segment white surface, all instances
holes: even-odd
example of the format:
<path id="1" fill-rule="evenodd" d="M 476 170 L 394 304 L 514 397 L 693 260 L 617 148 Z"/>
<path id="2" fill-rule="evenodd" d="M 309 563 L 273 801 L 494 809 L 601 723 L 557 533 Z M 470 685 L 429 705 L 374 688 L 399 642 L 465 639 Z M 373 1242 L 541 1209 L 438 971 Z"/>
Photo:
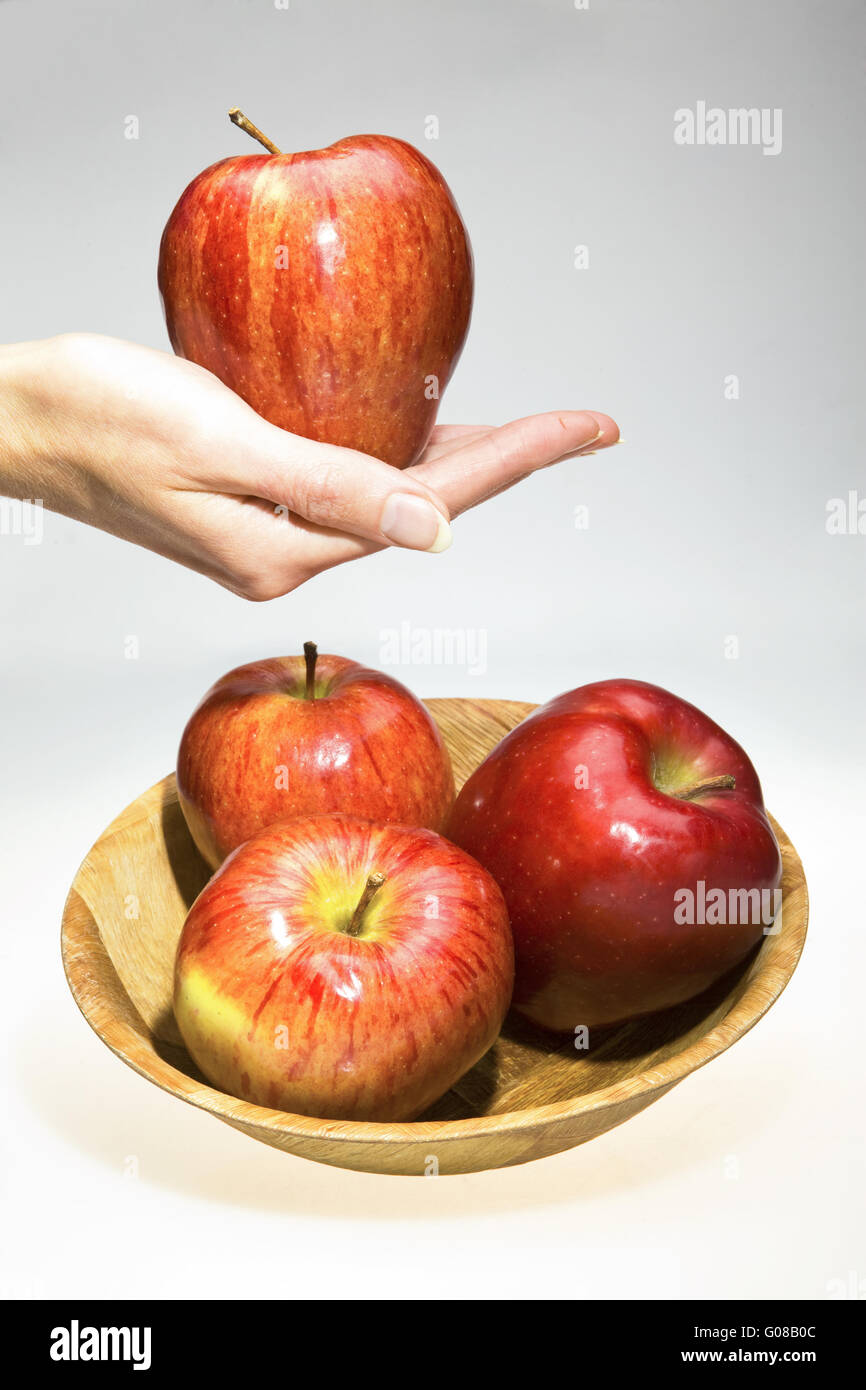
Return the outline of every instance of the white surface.
<path id="1" fill-rule="evenodd" d="M 614 453 L 548 473 L 460 522 L 445 557 L 383 555 L 326 576 L 279 603 L 254 608 L 168 563 L 52 516 L 39 547 L 1 536 L 3 920 L 0 924 L 4 1199 L 1 1291 L 14 1296 L 462 1297 L 824 1297 L 864 1280 L 862 1005 L 862 575 L 866 538 L 826 534 L 825 503 L 864 483 L 852 406 L 861 399 L 863 295 L 847 279 L 863 221 L 851 203 L 859 180 L 848 148 L 864 120 L 856 85 L 858 7 L 849 4 L 603 5 L 578 14 L 570 4 L 293 5 L 287 15 L 264 3 L 9 4 L 0 5 L 0 47 L 17 58 L 5 82 L 4 193 L 14 212 L 0 222 L 5 340 L 80 327 L 165 345 L 154 281 L 157 237 L 181 186 L 206 163 L 245 147 L 222 113 L 237 100 L 277 140 L 302 148 L 370 128 L 422 142 L 424 117 L 438 111 L 443 136 L 429 151 L 452 184 L 472 233 L 480 273 L 475 324 L 441 418 L 497 418 L 562 404 L 610 410 L 627 440 Z M 270 1150 L 167 1097 L 117 1062 L 80 1019 L 63 980 L 57 937 L 65 891 L 90 844 L 121 807 L 170 768 L 183 721 L 209 682 L 238 661 L 299 648 L 302 640 L 379 664 L 384 631 L 402 624 L 485 634 L 486 671 L 456 665 L 394 668 L 418 692 L 543 699 L 586 680 L 622 674 L 658 681 L 702 706 L 746 746 L 760 770 L 768 803 L 804 857 L 812 898 L 812 932 L 795 980 L 765 1020 L 731 1051 L 625 1126 L 573 1152 L 518 1169 L 439 1180 L 388 1179 L 325 1169 Z M 675 148 L 671 113 L 698 100 L 784 108 L 784 150 Z M 142 140 L 124 142 L 121 122 L 130 111 L 142 116 Z M 572 270 L 575 243 L 590 243 L 591 271 Z M 724 400 L 723 376 L 741 375 L 741 400 Z M 573 527 L 577 504 L 590 505 L 589 531 Z M 739 659 L 723 655 L 728 635 L 739 637 Z M 129 635 L 141 643 L 137 661 L 123 656 Z"/>

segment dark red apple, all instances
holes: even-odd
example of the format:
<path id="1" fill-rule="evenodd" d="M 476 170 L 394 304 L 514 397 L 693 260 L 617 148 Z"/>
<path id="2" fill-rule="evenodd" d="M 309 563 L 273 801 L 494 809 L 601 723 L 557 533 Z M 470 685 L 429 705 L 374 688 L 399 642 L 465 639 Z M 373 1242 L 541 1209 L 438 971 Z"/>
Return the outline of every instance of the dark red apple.
<path id="1" fill-rule="evenodd" d="M 495 1040 L 508 1007 L 513 980 L 513 948 L 502 894 L 489 874 L 457 847 L 430 831 L 382 825 L 346 816 L 321 816 L 280 824 L 258 834 L 228 858 L 193 904 L 179 939 L 173 1009 L 190 1054 L 212 1084 L 249 1102 L 294 1113 L 338 1119 L 407 1120 L 419 1115 L 476 1063 Z"/>
<path id="2" fill-rule="evenodd" d="M 449 756 L 436 725 L 422 703 L 395 678 L 342 657 L 318 654 L 314 643 L 306 643 L 304 656 L 267 659 L 236 668 L 216 682 L 194 711 L 183 733 L 177 761 L 177 786 L 181 808 L 198 849 L 212 867 L 260 829 L 295 816 L 341 811 L 376 820 L 441 830 L 454 799 L 454 781 Z"/>
<path id="3" fill-rule="evenodd" d="M 744 750 L 696 707 L 655 686 L 632 680 L 611 680 L 581 687 L 542 706 L 505 738 L 470 778 L 458 796 L 447 834 L 489 869 L 504 892 L 516 944 L 515 1006 L 533 1021 L 557 1031 L 611 1023 L 681 1002 L 702 991 L 746 956 L 773 920 L 781 874 L 780 852 L 764 809 L 758 777 Z"/>
<path id="4" fill-rule="evenodd" d="M 462 349 L 470 320 L 474 270 L 468 237 L 450 190 L 435 166 L 409 143 L 381 135 L 360 135 L 312 152 L 281 153 L 237 111 L 231 117 L 264 144 L 269 152 L 224 159 L 205 170 L 186 188 L 168 221 L 161 241 L 158 278 L 170 340 L 176 353 L 211 371 L 272 423 L 308 438 L 361 450 L 402 468 L 418 460 L 433 428 L 441 396 Z"/>

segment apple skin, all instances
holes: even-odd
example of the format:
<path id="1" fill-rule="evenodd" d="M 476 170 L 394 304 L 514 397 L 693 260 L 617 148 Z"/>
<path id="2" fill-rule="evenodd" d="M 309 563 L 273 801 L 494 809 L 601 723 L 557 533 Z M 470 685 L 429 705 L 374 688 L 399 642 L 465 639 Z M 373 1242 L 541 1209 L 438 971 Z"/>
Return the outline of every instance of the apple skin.
<path id="1" fill-rule="evenodd" d="M 534 1022 L 558 1032 L 571 1032 L 579 1025 L 605 1025 L 673 1005 L 698 994 L 743 958 L 762 936 L 762 924 L 684 925 L 674 921 L 675 892 L 705 883 L 707 889 L 775 890 L 781 880 L 781 859 L 754 768 L 742 748 L 696 707 L 651 684 L 622 679 L 590 684 L 551 700 L 510 733 L 466 782 L 458 798 L 446 833 L 490 870 L 503 890 L 516 942 L 515 1008 Z M 677 787 L 725 773 L 736 777 L 736 789 L 705 792 L 689 801 L 676 798 Z"/>
<path id="2" fill-rule="evenodd" d="M 346 138 L 327 148 L 295 154 L 254 154 L 221 160 L 198 175 L 182 194 L 165 227 L 160 246 L 158 280 L 170 341 L 176 353 L 211 371 L 274 425 L 315 440 L 360 450 L 402 468 L 418 460 L 430 436 L 441 396 L 460 355 L 469 326 L 473 292 L 473 261 L 468 237 L 451 192 L 435 166 L 408 143 L 376 134 Z"/>
<path id="3" fill-rule="evenodd" d="M 450 759 L 437 726 L 422 703 L 400 681 L 340 656 L 318 654 L 315 666 L 315 699 L 305 698 L 306 664 L 303 656 L 274 658 L 236 667 L 213 685 L 193 712 L 182 735 L 177 762 L 177 786 L 180 805 L 194 842 L 209 866 L 216 867 L 228 853 L 265 826 L 300 815 L 334 812 L 361 815 L 370 819 L 442 830 L 456 792 Z"/>
<path id="4" fill-rule="evenodd" d="M 508 1007 L 513 981 L 513 945 L 501 892 L 489 874 L 457 847 L 429 830 L 381 825 L 349 816 L 318 816 L 266 828 L 231 855 L 196 899 L 184 924 L 176 957 L 174 1007 L 178 1025 L 191 1056 L 212 1084 L 244 1100 L 275 1109 L 332 1119 L 403 1120 L 415 1118 L 452 1086 L 493 1045 Z M 344 931 L 371 872 L 386 876 L 363 914 L 361 935 L 351 936 Z"/>

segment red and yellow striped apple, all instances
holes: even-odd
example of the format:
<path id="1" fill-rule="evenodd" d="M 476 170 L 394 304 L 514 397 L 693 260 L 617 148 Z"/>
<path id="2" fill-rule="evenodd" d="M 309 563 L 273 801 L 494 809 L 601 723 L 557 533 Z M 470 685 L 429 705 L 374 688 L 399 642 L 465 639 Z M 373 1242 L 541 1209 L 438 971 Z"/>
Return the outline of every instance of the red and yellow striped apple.
<path id="1" fill-rule="evenodd" d="M 422 703 L 395 678 L 336 655 L 319 654 L 314 643 L 305 643 L 305 656 L 275 658 L 247 664 L 229 672 L 211 687 L 190 717 L 181 739 L 177 763 L 177 785 L 180 805 L 196 847 L 212 867 L 259 829 L 298 816 L 339 811 L 380 821 L 441 830 L 454 800 L 454 780 L 449 755 L 435 723 Z"/>
<path id="2" fill-rule="evenodd" d="M 426 157 L 404 141 L 377 135 L 355 136 L 320 150 L 283 154 L 236 110 L 231 118 L 263 143 L 268 152 L 227 158 L 202 171 L 185 190 L 165 226 L 160 249 L 158 278 L 170 340 L 176 353 L 211 371 L 272 423 L 308 438 L 357 449 L 402 468 L 418 460 L 433 428 L 440 398 L 460 354 L 469 325 L 473 290 L 472 255 L 466 231 L 451 193 L 440 173 Z"/>
<path id="3" fill-rule="evenodd" d="M 180 1032 L 194 1061 L 214 1086 L 253 1103 L 294 1113 L 335 1119 L 406 1120 L 421 1114 L 479 1060 L 496 1038 L 509 1004 L 513 980 L 513 948 L 503 896 L 491 876 L 464 852 L 431 831 L 377 824 L 347 816 L 322 816 L 291 821 L 260 832 L 229 857 L 194 902 L 181 934 L 176 958 L 174 1008 Z"/>
<path id="4" fill-rule="evenodd" d="M 510 733 L 466 782 L 458 798 L 446 833 L 489 869 L 503 890 L 516 942 L 515 1008 L 537 1023 L 557 1031 L 610 1023 L 679 1003 L 700 992 L 744 958 L 773 920 L 782 863 L 755 771 L 742 747 L 698 709 L 659 687 L 633 680 L 609 680 L 581 687 L 547 703 Z M 712 892 L 713 911 L 699 910 Z"/>

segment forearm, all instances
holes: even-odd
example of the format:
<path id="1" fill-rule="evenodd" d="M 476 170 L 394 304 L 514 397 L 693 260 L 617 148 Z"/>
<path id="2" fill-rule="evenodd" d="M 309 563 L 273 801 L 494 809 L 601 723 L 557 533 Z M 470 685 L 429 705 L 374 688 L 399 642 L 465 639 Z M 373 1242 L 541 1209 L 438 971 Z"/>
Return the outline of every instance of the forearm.
<path id="1" fill-rule="evenodd" d="M 0 346 L 0 494 L 21 499 L 34 497 L 36 445 L 32 429 L 32 413 L 28 403 L 26 384 L 28 369 L 32 369 L 34 360 L 30 351 L 32 344 L 20 345 Z"/>
<path id="2" fill-rule="evenodd" d="M 50 446 L 50 414 L 46 391 L 51 371 L 51 340 L 0 346 L 0 495 L 25 500 L 40 500 L 50 508 L 63 510 L 62 468 L 52 465 Z"/>
<path id="3" fill-rule="evenodd" d="M 87 404 L 73 373 L 77 339 L 73 334 L 52 338 L 0 346 L 0 496 L 41 502 L 45 508 L 100 525 L 92 495 L 90 445 L 80 417 Z"/>

